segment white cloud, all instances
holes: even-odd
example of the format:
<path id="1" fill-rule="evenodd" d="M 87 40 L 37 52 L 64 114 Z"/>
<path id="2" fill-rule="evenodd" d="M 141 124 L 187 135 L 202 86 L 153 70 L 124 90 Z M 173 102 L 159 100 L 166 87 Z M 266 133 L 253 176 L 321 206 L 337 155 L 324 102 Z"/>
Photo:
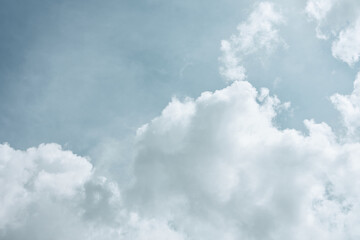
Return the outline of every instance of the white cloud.
<path id="1" fill-rule="evenodd" d="M 283 42 L 274 26 L 283 22 L 281 15 L 275 11 L 273 5 L 265 2 L 260 4 L 245 23 L 238 25 L 239 33 L 228 41 L 222 41 L 223 59 L 222 73 L 232 84 L 223 89 L 212 92 L 204 92 L 196 99 L 187 98 L 183 101 L 174 98 L 158 117 L 138 129 L 134 149 L 135 157 L 129 170 L 120 171 L 130 175 L 124 180 L 134 184 L 116 183 L 98 175 L 88 159 L 64 150 L 57 144 L 45 144 L 24 151 L 16 150 L 5 144 L 0 145 L 0 233 L 0 239 L 90 239 L 181 240 L 204 239 L 212 240 L 301 239 L 358 239 L 360 235 L 358 223 L 360 219 L 360 165 L 358 159 L 360 155 L 360 143 L 353 139 L 344 143 L 326 123 L 317 123 L 313 120 L 304 120 L 308 135 L 294 129 L 276 129 L 276 117 L 278 112 L 289 107 L 289 103 L 283 103 L 265 87 L 257 91 L 248 81 L 237 81 L 245 79 L 245 71 L 241 64 L 243 57 L 264 49 L 270 51 L 277 45 Z M 331 99 L 343 117 L 345 125 L 352 134 L 359 125 L 360 80 L 360 76 L 355 81 L 353 93 L 347 96 L 336 94 Z M 103 173 L 108 158 L 116 158 L 117 151 L 105 151 L 98 154 L 102 158 L 101 167 Z M 322 19 L 325 14 L 313 9 L 316 18 Z"/>
<path id="2" fill-rule="evenodd" d="M 275 9 L 273 4 L 268 2 L 262 2 L 257 5 L 257 7 L 251 14 L 248 19 L 237 27 L 238 31 L 238 35 L 232 35 L 229 40 L 222 40 L 221 45 L 222 56 L 220 60 L 222 64 L 220 68 L 220 73 L 224 76 L 227 81 L 243 80 L 246 76 L 246 71 L 242 65 L 243 58 L 258 51 L 263 50 L 272 51 L 277 45 L 285 43 L 278 34 L 278 30 L 274 27 L 284 22 L 282 15 L 277 11 Z"/>
<path id="3" fill-rule="evenodd" d="M 331 35 L 332 45 L 332 56 L 352 66 L 359 60 L 360 54 L 360 23 L 359 12 L 360 6 L 358 1 L 348 0 L 341 1 L 335 0 L 308 0 L 305 9 L 305 11 L 310 19 L 317 21 L 316 32 L 317 37 L 321 39 L 328 39 Z"/>
<path id="4" fill-rule="evenodd" d="M 1 226 L 0 232 L 2 239 L 22 239 L 26 237 L 34 239 L 134 239 L 139 240 L 234 239 L 357 239 L 360 235 L 358 223 L 360 214 L 360 166 L 357 160 L 360 153 L 360 142 L 341 143 L 327 123 L 316 123 L 312 120 L 304 121 L 310 134 L 306 135 L 293 129 L 280 130 L 275 127 L 276 113 L 287 106 L 265 88 L 258 91 L 247 81 L 235 81 L 229 87 L 213 92 L 204 92 L 196 99 L 187 98 L 183 101 L 174 98 L 159 116 L 143 127 L 137 132 L 136 153 L 132 174 L 135 184 L 119 189 L 117 184 L 95 175 L 93 168 L 87 159 L 63 150 L 57 144 L 48 144 L 22 151 L 15 150 L 6 144 L 0 145 L 1 187 Z M 357 79 L 353 95 L 358 93 Z M 348 96 L 349 101 L 357 101 Z"/>
<path id="5" fill-rule="evenodd" d="M 309 0 L 306 5 L 306 11 L 309 16 L 310 17 L 319 21 L 320 20 L 324 19 L 329 11 L 330 11 L 335 1 L 333 0 Z"/>
<path id="6" fill-rule="evenodd" d="M 92 165 L 85 159 L 75 155 L 69 151 L 63 151 L 59 145 L 55 144 L 43 144 L 36 148 L 30 148 L 25 151 L 16 151 L 6 144 L 0 146 L 0 179 L 2 190 L 0 197 L 0 228 L 7 226 L 5 225 L 16 223 L 24 219 L 22 210 L 34 201 L 37 201 L 40 197 L 49 195 L 58 198 L 72 198 L 76 193 L 90 177 L 92 169 Z"/>
<path id="7" fill-rule="evenodd" d="M 325 123 L 316 124 L 312 119 L 304 122 L 310 134 L 306 135 L 293 129 L 278 130 L 274 125 L 277 112 L 288 105 L 282 103 L 265 88 L 258 91 L 247 81 L 235 81 L 229 87 L 213 92 L 204 92 L 196 99 L 172 100 L 159 117 L 142 127 L 137 133 L 136 154 L 133 167 L 134 184 L 120 189 L 116 184 L 94 174 L 92 166 L 87 159 L 63 150 L 57 144 L 48 144 L 22 151 L 15 150 L 6 144 L 0 146 L 1 179 L 2 193 L 1 231 L 2 239 L 22 239 L 26 236 L 38 239 L 126 239 L 147 240 L 170 239 L 175 240 L 200 239 L 356 239 L 360 235 L 357 231 L 360 213 L 360 177 L 360 166 L 357 160 L 360 153 L 360 142 L 340 143 L 331 128 Z"/>
<path id="8" fill-rule="evenodd" d="M 153 240 L 166 239 L 178 240 L 183 239 L 181 234 L 172 230 L 167 223 L 161 220 L 141 218 L 136 212 L 127 211 L 122 204 L 120 191 L 116 183 L 110 182 L 104 177 L 94 176 L 92 164 L 86 158 L 78 156 L 69 151 L 62 150 L 58 144 L 42 144 L 38 147 L 30 148 L 24 151 L 12 149 L 8 144 L 0 144 L 0 184 L 1 188 L 0 197 L 0 238 L 5 240 L 9 239 L 13 240 L 29 238 L 42 240 L 49 239 L 102 239 L 107 240 L 118 239 Z"/>
<path id="9" fill-rule="evenodd" d="M 340 32 L 337 39 L 333 42 L 332 47 L 332 53 L 334 57 L 339 59 L 347 63 L 351 66 L 352 65 L 358 61 L 360 56 L 360 18 L 357 19 L 357 20 L 348 27 Z"/>
<path id="10" fill-rule="evenodd" d="M 310 19 L 317 21 L 316 34 L 318 38 L 323 39 L 327 39 L 328 37 L 321 30 L 321 26 L 327 15 L 331 10 L 336 2 L 336 0 L 308 0 L 306 6 L 305 10 Z"/>
<path id="11" fill-rule="evenodd" d="M 356 132 L 356 131 L 360 126 L 360 74 L 359 72 L 356 79 L 354 82 L 354 88 L 353 92 L 349 95 L 334 94 L 331 98 L 331 100 L 336 108 L 341 114 L 342 118 L 350 136 L 353 136 Z"/>
<path id="12" fill-rule="evenodd" d="M 226 88 L 213 93 L 205 92 L 198 99 L 181 102 L 173 100 L 160 117 L 156 118 L 138 133 L 138 151 L 134 167 L 135 184 L 126 195 L 129 208 L 137 209 L 149 218 L 165 218 L 176 228 L 191 239 L 354 239 L 359 237 L 359 233 L 347 229 L 356 229 L 360 212 L 358 188 L 360 184 L 359 172 L 360 166 L 355 159 L 360 152 L 360 143 L 340 144 L 332 130 L 326 123 L 317 124 L 312 120 L 306 120 L 305 124 L 309 132 L 308 137 L 293 129 L 278 130 L 273 123 L 276 113 L 281 104 L 277 98 L 269 96 L 268 91 L 263 89 L 259 94 L 247 81 L 237 81 Z M 164 121 L 168 127 L 162 128 Z M 174 113 L 174 119 L 168 113 Z M 191 106 L 191 114 L 187 109 Z"/>

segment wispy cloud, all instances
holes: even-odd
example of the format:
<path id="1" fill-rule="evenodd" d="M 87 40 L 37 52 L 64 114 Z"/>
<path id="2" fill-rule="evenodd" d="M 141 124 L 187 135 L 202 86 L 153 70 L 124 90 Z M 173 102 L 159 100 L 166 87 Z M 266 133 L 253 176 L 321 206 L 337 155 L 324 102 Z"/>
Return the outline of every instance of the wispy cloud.
<path id="1" fill-rule="evenodd" d="M 314 20 L 317 22 L 316 33 L 317 37 L 321 39 L 328 39 L 328 36 L 322 32 L 321 28 L 324 20 L 329 12 L 330 12 L 337 0 L 308 0 L 306 4 L 306 6 L 305 10 L 310 19 Z"/>
<path id="2" fill-rule="evenodd" d="M 242 62 L 246 56 L 253 54 L 259 51 L 271 51 L 280 44 L 284 44 L 284 42 L 278 33 L 276 27 L 280 24 L 284 23 L 284 18 L 275 8 L 273 3 L 267 2 L 262 2 L 257 5 L 255 10 L 251 13 L 248 19 L 237 27 L 238 32 L 236 35 L 232 35 L 229 40 L 222 40 L 221 45 L 222 56 L 220 59 L 221 63 L 220 72 L 228 82 L 239 80 L 244 80 L 246 77 L 246 71 L 242 63 Z"/>

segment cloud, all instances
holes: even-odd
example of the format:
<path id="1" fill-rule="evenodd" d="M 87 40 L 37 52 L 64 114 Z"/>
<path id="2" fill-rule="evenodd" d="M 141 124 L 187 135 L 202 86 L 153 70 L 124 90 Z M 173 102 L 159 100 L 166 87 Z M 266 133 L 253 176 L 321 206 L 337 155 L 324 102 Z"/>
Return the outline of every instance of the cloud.
<path id="1" fill-rule="evenodd" d="M 183 239 L 181 234 L 175 232 L 165 223 L 160 219 L 150 219 L 142 218 L 135 212 L 127 211 L 122 204 L 121 194 L 117 184 L 108 180 L 104 177 L 95 175 L 92 165 L 87 158 L 78 156 L 69 151 L 65 151 L 57 144 L 41 144 L 38 148 L 33 147 L 24 151 L 12 149 L 8 144 L 0 144 L 0 181 L 1 187 L 0 202 L 1 206 L 0 213 L 0 238 L 13 240 L 26 238 L 37 239 L 101 239 L 109 240 L 116 239 L 154 240 L 163 239 Z"/>
<path id="2" fill-rule="evenodd" d="M 257 5 L 255 10 L 251 13 L 248 19 L 237 27 L 238 31 L 237 35 L 232 35 L 230 39 L 221 41 L 221 46 L 222 56 L 220 59 L 221 63 L 220 72 L 225 78 L 227 81 L 244 80 L 246 76 L 246 69 L 241 65 L 244 57 L 255 53 L 261 50 L 272 51 L 278 44 L 284 44 L 284 42 L 279 35 L 276 26 L 284 22 L 282 15 L 277 11 L 276 11 L 273 3 L 267 2 L 262 2 Z"/>
<path id="3" fill-rule="evenodd" d="M 321 30 L 322 25 L 328 13 L 330 12 L 334 5 L 337 1 L 335 0 L 308 0 L 306 4 L 305 12 L 306 12 L 308 16 L 311 20 L 315 20 L 317 22 L 316 33 L 317 37 L 321 39 L 327 39 L 328 37 Z"/>
<path id="4" fill-rule="evenodd" d="M 336 108 L 341 114 L 344 124 L 346 127 L 349 135 L 353 137 L 356 132 L 356 131 L 360 126 L 360 73 L 358 73 L 355 81 L 354 82 L 354 88 L 353 92 L 349 95 L 334 94 L 331 98 L 332 103 L 333 103 Z"/>
<path id="5" fill-rule="evenodd" d="M 350 0 L 339 1 L 335 0 L 308 0 L 305 9 L 305 11 L 310 19 L 317 22 L 316 31 L 317 38 L 328 40 L 326 39 L 332 39 L 332 56 L 352 66 L 359 60 L 360 52 L 360 45 L 358 44 L 360 39 L 360 19 L 358 16 L 360 4 L 356 1 Z"/>
<path id="6" fill-rule="evenodd" d="M 335 0 L 309 0 L 306 5 L 306 13 L 312 18 L 319 21 L 325 18 L 327 14 L 331 9 L 332 8 L 334 3 L 335 3 Z"/>
<path id="7" fill-rule="evenodd" d="M 357 19 L 357 20 L 345 29 L 341 31 L 340 32 L 337 39 L 333 42 L 332 47 L 332 53 L 334 57 L 339 59 L 345 62 L 351 66 L 359 60 L 360 54 L 360 18 Z"/>
<path id="8" fill-rule="evenodd" d="M 64 150 L 58 144 L 45 144 L 25 150 L 15 150 L 7 144 L 0 145 L 0 182 L 2 189 L 0 196 L 0 239 L 104 239 L 166 240 L 219 239 L 229 240 L 242 239 L 248 240 L 267 239 L 358 239 L 360 235 L 359 227 L 360 205 L 360 166 L 358 160 L 360 153 L 360 143 L 350 134 L 351 141 L 344 141 L 326 122 L 316 123 L 313 119 L 305 120 L 306 134 L 295 129 L 277 129 L 277 114 L 289 107 L 289 103 L 283 103 L 266 88 L 258 90 L 244 79 L 245 71 L 241 64 L 244 57 L 262 50 L 270 51 L 283 42 L 274 26 L 284 21 L 280 14 L 275 11 L 273 4 L 265 2 L 259 4 L 248 20 L 238 26 L 239 33 L 222 42 L 222 74 L 231 84 L 223 89 L 212 92 L 203 92 L 198 98 L 172 99 L 159 116 L 137 130 L 133 151 L 134 159 L 120 166 L 130 168 L 118 171 L 127 175 L 120 184 L 101 175 L 89 159 Z M 349 132 L 354 133 L 359 121 L 359 75 L 354 84 L 354 91 L 349 95 L 336 94 L 330 98 L 340 113 Z M 100 162 L 101 174 L 111 172 L 104 169 L 110 158 L 116 158 L 117 152 L 107 150 L 96 155 L 104 159 Z M 117 144 L 109 141 L 110 149 L 116 148 Z"/>
<path id="9" fill-rule="evenodd" d="M 91 176 L 92 166 L 86 159 L 75 155 L 69 151 L 63 151 L 59 145 L 55 144 L 43 144 L 36 148 L 30 148 L 25 151 L 19 151 L 12 149 L 7 143 L 0 146 L 0 169 L 1 173 L 0 176 L 2 191 L 0 201 L 2 207 L 0 213 L 0 228 L 3 228 L 10 224 L 15 224 L 22 221 L 24 217 L 22 209 L 26 208 L 32 203 L 40 198 L 50 196 L 55 198 L 64 199 L 72 198 L 88 179 Z"/>
<path id="10" fill-rule="evenodd" d="M 356 231 L 359 218 L 359 165 L 357 159 L 360 153 L 360 144 L 356 142 L 342 143 L 326 123 L 316 123 L 312 120 L 303 121 L 310 134 L 305 134 L 293 129 L 276 129 L 276 114 L 289 105 L 282 103 L 265 88 L 258 91 L 247 81 L 235 81 L 226 88 L 212 92 L 205 92 L 195 99 L 187 98 L 183 101 L 174 98 L 158 117 L 139 129 L 136 138 L 136 155 L 132 168 L 132 185 L 121 188 L 117 184 L 97 175 L 88 159 L 63 150 L 57 144 L 45 144 L 23 151 L 15 150 L 5 143 L 0 147 L 2 193 L 1 232 L 3 239 L 22 239 L 26 236 L 38 239 L 129 239 L 146 240 L 171 239 L 175 240 L 200 239 L 356 239 L 360 233 Z"/>
<path id="11" fill-rule="evenodd" d="M 356 229 L 359 213 L 359 166 L 356 159 L 360 151 L 360 143 L 340 143 L 329 125 L 308 120 L 303 121 L 310 134 L 306 135 L 293 129 L 280 130 L 275 127 L 276 113 L 282 105 L 276 97 L 270 96 L 266 90 L 259 92 L 249 83 L 244 81 L 236 81 L 229 86 L 214 92 L 204 92 L 198 99 L 186 99 L 183 103 L 175 99 L 166 107 L 161 115 L 139 130 L 137 137 L 138 142 L 137 147 L 138 151 L 134 167 L 135 185 L 127 192 L 126 197 L 129 208 L 137 209 L 147 217 L 165 219 L 191 239 L 356 239 L 360 233 L 348 229 Z"/>

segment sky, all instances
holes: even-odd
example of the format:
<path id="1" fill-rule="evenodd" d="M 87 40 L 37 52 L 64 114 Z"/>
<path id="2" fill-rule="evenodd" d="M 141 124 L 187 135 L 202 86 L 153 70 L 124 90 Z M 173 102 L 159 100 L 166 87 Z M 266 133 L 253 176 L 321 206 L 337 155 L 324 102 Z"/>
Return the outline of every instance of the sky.
<path id="1" fill-rule="evenodd" d="M 228 240 L 287 239 L 359 239 L 360 235 L 360 84 L 360 2 L 353 0 L 285 0 L 263 1 L 233 0 L 213 1 L 129 0 L 49 1 L 0 0 L 0 206 L 0 239 L 9 240 L 25 239 L 181 240 L 220 239 Z"/>

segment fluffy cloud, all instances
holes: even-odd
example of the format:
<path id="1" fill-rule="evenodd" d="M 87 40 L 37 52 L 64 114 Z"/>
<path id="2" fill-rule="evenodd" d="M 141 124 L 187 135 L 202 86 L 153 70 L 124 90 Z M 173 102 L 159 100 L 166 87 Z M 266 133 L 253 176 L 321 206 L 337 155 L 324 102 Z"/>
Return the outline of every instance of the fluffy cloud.
<path id="1" fill-rule="evenodd" d="M 90 177 L 92 169 L 92 165 L 85 159 L 75 155 L 68 151 L 63 151 L 59 145 L 55 144 L 45 144 L 41 145 L 37 148 L 30 148 L 25 151 L 16 151 L 6 144 L 0 145 L 0 179 L 2 190 L 0 201 L 1 208 L 0 213 L 0 228 L 3 228 L 9 224 L 16 224 L 24 219 L 24 214 L 21 209 L 27 208 L 31 203 L 38 201 L 41 198 L 53 197 L 63 199 L 72 198 L 76 193 Z"/>
<path id="2" fill-rule="evenodd" d="M 36 148 L 30 148 L 25 151 L 16 150 L 3 143 L 0 147 L 0 183 L 1 187 L 0 202 L 1 206 L 0 213 L 0 238 L 13 240 L 26 238 L 35 239 L 103 239 L 107 240 L 118 239 L 154 240 L 163 239 L 183 239 L 181 234 L 173 231 L 166 222 L 156 219 L 141 218 L 138 213 L 127 211 L 122 204 L 120 192 L 116 183 L 109 181 L 105 178 L 94 175 L 92 165 L 86 158 L 78 156 L 69 151 L 64 151 L 58 144 L 43 144 Z"/>
<path id="3" fill-rule="evenodd" d="M 309 131 L 309 135 L 305 135 L 293 129 L 278 130 L 274 125 L 277 109 L 284 107 L 276 98 L 269 96 L 265 90 L 259 93 L 248 82 L 236 81 L 231 86 L 213 93 L 205 92 L 196 100 L 187 99 L 183 102 L 174 99 L 160 116 L 139 130 L 138 135 L 138 152 L 134 167 L 136 182 L 126 195 L 129 207 L 140 210 L 146 216 L 152 218 L 164 218 L 191 239 L 316 239 L 354 239 L 360 236 L 358 232 L 348 230 L 356 227 L 359 211 L 359 194 L 356 190 L 360 183 L 359 174 L 359 165 L 356 159 L 360 151 L 360 143 L 340 144 L 332 130 L 326 123 L 317 124 L 312 120 L 306 120 L 305 124 Z"/>
<path id="4" fill-rule="evenodd" d="M 239 33 L 222 42 L 223 55 L 221 72 L 231 84 L 225 88 L 214 92 L 204 92 L 197 98 L 173 99 L 158 117 L 138 129 L 134 147 L 134 158 L 125 165 L 130 169 L 121 171 L 129 175 L 120 179 L 129 183 L 117 183 L 99 175 L 89 159 L 64 150 L 58 144 L 45 144 L 24 151 L 16 150 L 5 144 L 0 145 L 0 205 L 0 239 L 105 239 L 166 240 L 221 239 L 228 240 L 243 239 L 247 240 L 266 239 L 358 239 L 360 234 L 358 223 L 360 219 L 360 165 L 358 159 L 360 155 L 360 144 L 354 136 L 359 125 L 359 76 L 355 81 L 353 94 L 347 95 L 336 94 L 330 98 L 343 117 L 345 125 L 351 134 L 345 139 L 335 134 L 328 124 L 305 119 L 306 134 L 294 129 L 279 129 L 276 124 L 278 112 L 288 108 L 290 103 L 283 103 L 266 88 L 258 90 L 245 80 L 245 71 L 241 64 L 244 57 L 262 50 L 270 50 L 283 42 L 274 26 L 284 21 L 271 3 L 264 2 L 259 4 L 248 20 L 238 26 Z M 308 9 L 316 19 L 322 19 L 327 13 L 314 5 Z M 115 157 L 116 153 L 98 153 L 108 156 Z M 101 172 L 106 173 L 105 166 L 101 163 Z"/>
<path id="5" fill-rule="evenodd" d="M 359 202 L 360 168 L 357 158 L 360 153 L 360 142 L 342 143 L 326 123 L 316 123 L 312 120 L 304 121 L 309 133 L 305 135 L 293 129 L 281 130 L 275 127 L 277 112 L 289 105 L 282 103 L 266 89 L 257 90 L 247 81 L 235 81 L 229 87 L 213 92 L 204 92 L 196 99 L 172 100 L 161 115 L 139 129 L 136 138 L 136 155 L 132 168 L 133 184 L 120 190 L 116 183 L 94 175 L 92 166 L 87 159 L 63 150 L 56 144 L 43 145 L 23 151 L 15 150 L 7 145 L 1 145 L 1 184 L 3 188 L 0 202 L 4 207 L 1 213 L 1 229 L 2 239 L 22 239 L 26 236 L 38 239 L 165 239 L 181 240 L 190 239 L 334 239 L 357 239 L 360 234 L 356 229 L 360 214 Z"/>
<path id="6" fill-rule="evenodd" d="M 251 14 L 248 19 L 237 27 L 238 31 L 237 35 L 232 35 L 230 40 L 222 40 L 221 45 L 222 56 L 220 60 L 222 64 L 220 68 L 220 73 L 224 76 L 227 81 L 243 80 L 246 76 L 246 70 L 241 64 L 243 58 L 258 51 L 263 50 L 271 51 L 278 45 L 285 42 L 279 37 L 278 30 L 274 27 L 284 22 L 282 15 L 274 9 L 274 4 L 267 2 L 261 2 Z"/>

